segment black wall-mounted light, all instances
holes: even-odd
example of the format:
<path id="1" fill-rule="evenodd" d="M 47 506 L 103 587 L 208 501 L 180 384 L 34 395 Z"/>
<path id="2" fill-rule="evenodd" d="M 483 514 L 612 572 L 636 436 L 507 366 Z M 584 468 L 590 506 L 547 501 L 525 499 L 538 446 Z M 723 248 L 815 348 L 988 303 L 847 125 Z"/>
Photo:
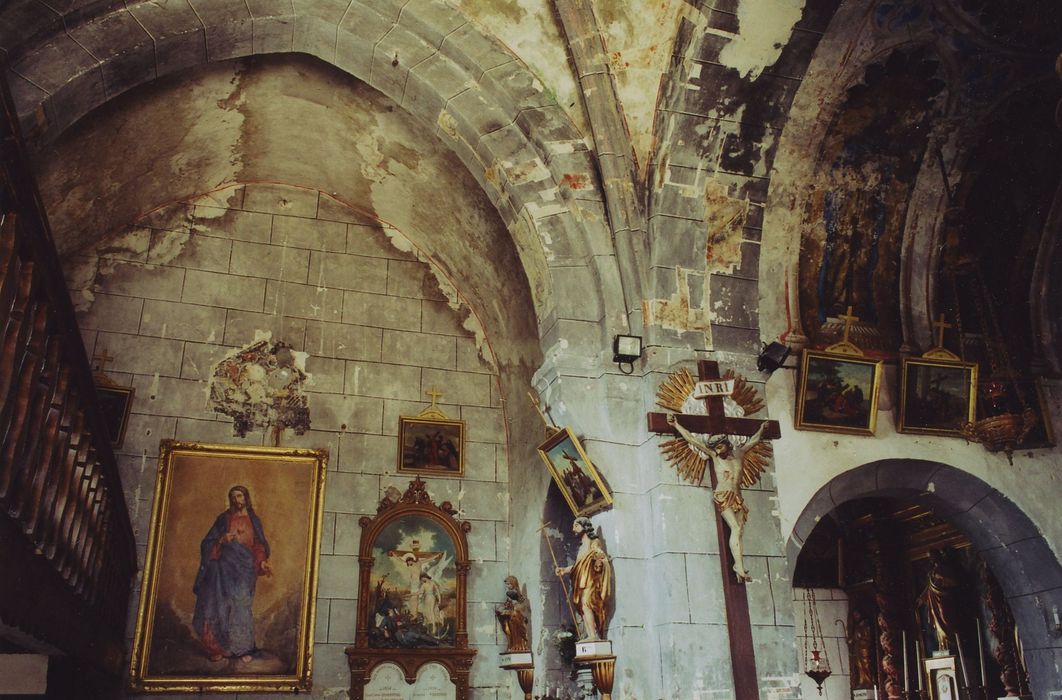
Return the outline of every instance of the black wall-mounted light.
<path id="1" fill-rule="evenodd" d="M 786 360 L 791 353 L 791 348 L 783 344 L 776 342 L 772 342 L 769 344 L 764 344 L 762 350 L 757 359 L 757 368 L 762 372 L 770 373 L 783 366 Z"/>
<path id="2" fill-rule="evenodd" d="M 633 372 L 633 362 L 641 357 L 642 353 L 642 339 L 640 336 L 626 335 L 616 335 L 614 339 L 613 348 L 613 361 L 620 365 L 620 370 L 626 374 Z M 625 371 L 623 365 L 627 365 L 628 369 Z"/>

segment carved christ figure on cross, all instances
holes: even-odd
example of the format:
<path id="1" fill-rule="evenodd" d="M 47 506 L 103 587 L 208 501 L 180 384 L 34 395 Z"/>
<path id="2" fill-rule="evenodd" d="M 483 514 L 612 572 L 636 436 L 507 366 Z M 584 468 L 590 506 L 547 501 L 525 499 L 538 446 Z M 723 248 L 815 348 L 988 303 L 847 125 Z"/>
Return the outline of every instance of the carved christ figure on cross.
<path id="1" fill-rule="evenodd" d="M 729 546 L 734 560 L 733 569 L 738 579 L 747 582 L 753 580 L 743 565 L 743 531 L 748 518 L 749 510 L 741 494 L 745 468 L 744 463 L 745 457 L 761 440 L 767 421 L 762 422 L 755 433 L 736 448 L 728 435 L 706 440 L 692 433 L 680 424 L 674 414 L 667 414 L 667 423 L 678 432 L 687 443 L 705 457 L 718 459 L 719 467 L 716 471 L 717 484 L 714 489 L 713 497 L 723 519 L 730 528 Z"/>

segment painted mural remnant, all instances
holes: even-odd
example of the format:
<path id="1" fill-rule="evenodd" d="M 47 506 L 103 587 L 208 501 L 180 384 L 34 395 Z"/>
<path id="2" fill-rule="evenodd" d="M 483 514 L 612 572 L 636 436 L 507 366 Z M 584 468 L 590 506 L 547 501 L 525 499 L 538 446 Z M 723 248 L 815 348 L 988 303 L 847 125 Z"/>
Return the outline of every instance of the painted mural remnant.
<path id="1" fill-rule="evenodd" d="M 311 426 L 307 399 L 303 391 L 308 376 L 305 371 L 306 353 L 296 352 L 287 343 L 264 338 L 231 353 L 214 366 L 210 383 L 210 400 L 215 412 L 233 417 L 234 432 L 240 437 L 257 428 L 272 428 L 275 434 L 287 428 L 292 428 L 296 435 L 302 435 Z"/>

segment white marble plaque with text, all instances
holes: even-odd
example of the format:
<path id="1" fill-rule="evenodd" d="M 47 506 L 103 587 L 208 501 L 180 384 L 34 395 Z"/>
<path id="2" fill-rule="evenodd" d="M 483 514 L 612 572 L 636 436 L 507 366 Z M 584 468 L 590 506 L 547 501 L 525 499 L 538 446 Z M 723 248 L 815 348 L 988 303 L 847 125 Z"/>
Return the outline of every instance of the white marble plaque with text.
<path id="1" fill-rule="evenodd" d="M 411 700 L 456 700 L 456 687 L 450 679 L 448 671 L 444 666 L 434 663 L 428 663 L 419 670 L 416 682 L 413 688 Z"/>
<path id="2" fill-rule="evenodd" d="M 389 663 L 384 663 L 373 669 L 369 682 L 364 686 L 364 700 L 410 700 L 413 696 L 413 686 L 406 683 L 402 670 L 396 665 Z"/>

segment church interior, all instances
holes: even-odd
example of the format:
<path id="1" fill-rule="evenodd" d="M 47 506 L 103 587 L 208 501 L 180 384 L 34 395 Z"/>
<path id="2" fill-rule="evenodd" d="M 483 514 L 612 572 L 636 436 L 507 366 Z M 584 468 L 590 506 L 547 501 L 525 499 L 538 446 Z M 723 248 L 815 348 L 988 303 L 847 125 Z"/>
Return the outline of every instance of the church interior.
<path id="1" fill-rule="evenodd" d="M 9 0 L 0 4 L 3 99 L 0 250 L 0 695 L 60 698 L 235 697 L 712 700 L 1062 698 L 1062 484 L 1062 343 L 1062 69 L 1062 4 L 1042 0 Z"/>

